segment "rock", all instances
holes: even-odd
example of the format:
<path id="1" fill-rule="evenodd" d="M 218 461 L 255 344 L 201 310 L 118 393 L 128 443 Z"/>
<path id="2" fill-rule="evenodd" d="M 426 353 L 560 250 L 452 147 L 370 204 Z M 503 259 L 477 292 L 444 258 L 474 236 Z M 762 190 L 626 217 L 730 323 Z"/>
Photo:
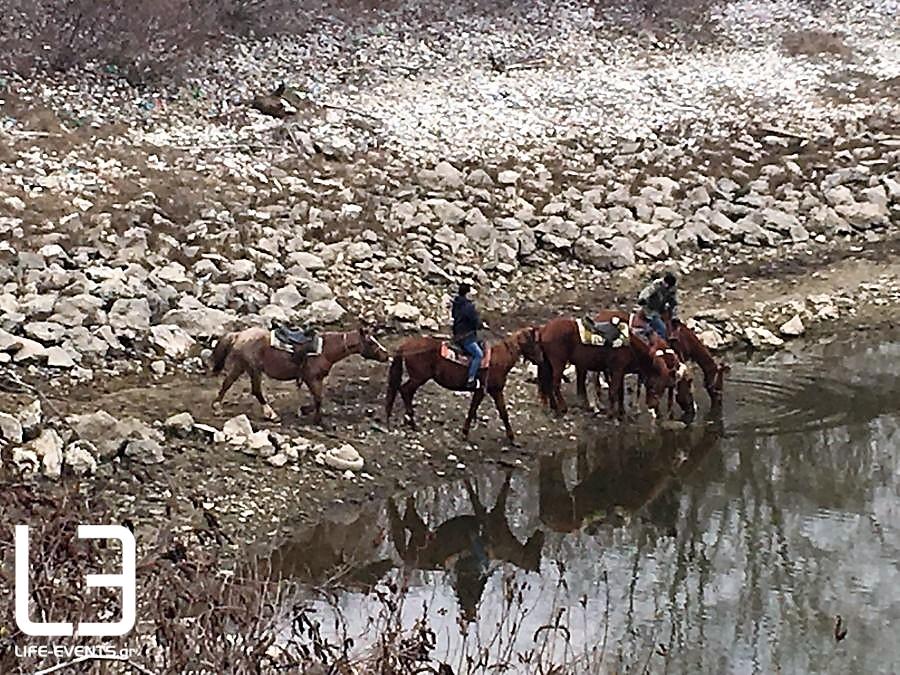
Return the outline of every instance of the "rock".
<path id="1" fill-rule="evenodd" d="M 79 439 L 89 442 L 94 446 L 101 460 L 109 459 L 117 455 L 124 440 L 118 431 L 118 420 L 105 411 L 101 410 L 95 413 L 73 416 L 66 419 L 75 432 Z"/>
<path id="2" fill-rule="evenodd" d="M 164 459 L 163 449 L 157 440 L 150 438 L 139 438 L 137 439 L 128 440 L 124 450 L 124 455 L 137 462 L 147 465 L 163 463 Z"/>
<path id="3" fill-rule="evenodd" d="M 14 211 L 19 212 L 24 211 L 27 206 L 25 202 L 20 198 L 16 196 L 10 196 L 4 198 L 3 202 L 5 206 Z"/>
<path id="4" fill-rule="evenodd" d="M 430 199 L 425 202 L 431 209 L 441 224 L 451 226 L 461 224 L 466 218 L 466 212 L 459 206 L 444 199 Z"/>
<path id="5" fill-rule="evenodd" d="M 434 172 L 441 187 L 451 190 L 458 190 L 463 188 L 465 183 L 463 174 L 451 164 L 446 161 L 441 161 L 434 167 Z"/>
<path id="6" fill-rule="evenodd" d="M 0 412 L 0 437 L 15 445 L 23 443 L 23 428 L 18 418 L 12 415 L 4 412 Z"/>
<path id="7" fill-rule="evenodd" d="M 24 439 L 30 439 L 34 438 L 39 434 L 42 427 L 43 419 L 42 405 L 39 399 L 36 399 L 20 411 L 18 415 L 18 421 L 21 426 Z"/>
<path id="8" fill-rule="evenodd" d="M 294 284 L 288 284 L 273 292 L 270 299 L 271 304 L 290 310 L 304 303 L 305 299 Z"/>
<path id="9" fill-rule="evenodd" d="M 186 330 L 177 325 L 171 324 L 158 324 L 150 327 L 150 342 L 163 351 L 166 356 L 176 359 L 187 357 L 196 343 Z"/>
<path id="10" fill-rule="evenodd" d="M 12 458 L 12 462 L 18 472 L 24 476 L 36 474 L 39 469 L 41 464 L 35 452 L 28 448 L 19 446 L 13 449 Z"/>
<path id="11" fill-rule="evenodd" d="M 466 181 L 469 186 L 488 189 L 494 186 L 494 182 L 490 175 L 484 170 L 479 168 L 472 171 L 468 176 Z"/>
<path id="12" fill-rule="evenodd" d="M 745 337 L 754 348 L 759 349 L 775 347 L 780 347 L 784 344 L 784 340 L 775 335 L 767 329 L 762 327 L 749 326 L 744 329 Z"/>
<path id="13" fill-rule="evenodd" d="M 887 225 L 889 213 L 885 205 L 870 202 L 858 203 L 855 202 L 851 204 L 844 204 L 838 205 L 835 209 L 838 214 L 845 219 L 853 226 L 859 229 L 865 229 Z"/>
<path id="14" fill-rule="evenodd" d="M 223 426 L 222 433 L 224 442 L 233 445 L 244 445 L 249 437 L 254 433 L 250 420 L 245 414 L 243 414 L 230 419 Z"/>
<path id="15" fill-rule="evenodd" d="M 790 227 L 789 234 L 793 243 L 800 243 L 808 241 L 810 238 L 810 234 L 806 228 L 798 222 Z"/>
<path id="16" fill-rule="evenodd" d="M 64 444 L 60 436 L 55 430 L 49 429 L 45 429 L 38 437 L 30 443 L 28 447 L 32 450 L 41 462 L 42 471 L 47 478 L 55 479 L 59 478 L 61 474 L 63 457 L 62 452 Z"/>
<path id="17" fill-rule="evenodd" d="M 47 321 L 29 322 L 23 326 L 23 330 L 26 335 L 44 344 L 58 344 L 65 336 L 66 331 L 64 326 L 58 323 Z"/>
<path id="18" fill-rule="evenodd" d="M 218 337 L 224 333 L 234 330 L 237 324 L 237 317 L 232 313 L 198 304 L 189 308 L 169 310 L 162 318 L 161 324 L 180 327 L 191 337 L 198 338 Z"/>
<path id="19" fill-rule="evenodd" d="M 388 316 L 403 322 L 416 323 L 421 319 L 421 310 L 413 305 L 403 302 L 399 302 L 386 307 L 386 312 Z"/>
<path id="20" fill-rule="evenodd" d="M 267 460 L 271 465 L 279 468 L 284 466 L 290 461 L 287 455 L 283 453 L 277 453 L 267 458 Z"/>
<path id="21" fill-rule="evenodd" d="M 165 361 L 161 360 L 155 360 L 150 363 L 149 368 L 152 373 L 158 377 L 162 377 L 166 372 L 166 365 Z"/>
<path id="22" fill-rule="evenodd" d="M 802 336 L 805 332 L 805 328 L 799 315 L 794 315 L 791 319 L 782 324 L 779 328 L 779 332 L 782 336 L 792 338 Z"/>
<path id="23" fill-rule="evenodd" d="M 709 349 L 714 351 L 718 350 L 724 346 L 725 341 L 719 331 L 713 328 L 709 328 L 699 332 L 698 337 L 703 344 Z"/>
<path id="24" fill-rule="evenodd" d="M 324 269 L 326 265 L 323 259 L 319 256 L 311 253 L 298 251 L 291 253 L 288 257 L 288 262 L 292 265 L 296 265 L 310 271 Z"/>
<path id="25" fill-rule="evenodd" d="M 169 432 L 177 436 L 184 437 L 191 433 L 195 425 L 195 421 L 191 414 L 187 412 L 182 412 L 169 417 L 164 421 L 163 425 L 167 432 Z"/>
<path id="26" fill-rule="evenodd" d="M 26 361 L 42 359 L 46 357 L 46 348 L 39 342 L 23 337 L 14 335 L 4 330 L 0 329 L 0 352 L 7 352 L 13 354 L 13 360 L 18 363 Z"/>
<path id="27" fill-rule="evenodd" d="M 145 331 L 149 329 L 152 314 L 147 298 L 116 299 L 109 312 L 108 317 L 109 325 L 118 332 L 131 333 L 135 331 Z"/>
<path id="28" fill-rule="evenodd" d="M 246 442 L 241 448 L 246 454 L 257 455 L 263 458 L 268 458 L 276 454 L 276 450 L 270 438 L 269 432 L 265 430 L 261 430 L 251 434 L 247 437 Z"/>
<path id="29" fill-rule="evenodd" d="M 358 471 L 362 469 L 364 465 L 364 460 L 352 445 L 345 444 L 338 448 L 332 448 L 325 452 L 324 457 L 324 463 L 335 469 L 342 470 Z"/>
<path id="30" fill-rule="evenodd" d="M 374 255 L 371 245 L 366 242 L 352 242 L 346 246 L 345 253 L 346 259 L 353 263 L 361 262 L 371 259 Z"/>
<path id="31" fill-rule="evenodd" d="M 661 259 L 668 256 L 670 249 L 668 242 L 661 236 L 655 235 L 647 239 L 638 243 L 636 249 L 640 252 L 653 259 Z"/>
<path id="32" fill-rule="evenodd" d="M 766 208 L 762 210 L 761 215 L 764 227 L 774 230 L 781 234 L 785 235 L 789 234 L 792 228 L 801 226 L 796 216 L 774 208 Z"/>
<path id="33" fill-rule="evenodd" d="M 313 302 L 306 310 L 305 313 L 311 322 L 317 324 L 325 324 L 334 323 L 340 320 L 344 315 L 346 311 L 336 300 L 330 299 Z"/>
<path id="34" fill-rule="evenodd" d="M 46 349 L 47 365 L 51 367 L 66 369 L 70 369 L 76 367 L 76 362 L 68 350 L 59 346 L 55 346 Z"/>
<path id="35" fill-rule="evenodd" d="M 65 467 L 76 476 L 81 476 L 95 474 L 97 467 L 97 462 L 95 458 L 96 450 L 93 445 L 86 441 L 79 440 L 69 445 L 65 450 L 63 454 L 63 462 Z"/>
<path id="36" fill-rule="evenodd" d="M 512 170 L 503 170 L 498 173 L 497 182 L 501 185 L 514 185 L 518 183 L 521 174 L 519 172 Z"/>

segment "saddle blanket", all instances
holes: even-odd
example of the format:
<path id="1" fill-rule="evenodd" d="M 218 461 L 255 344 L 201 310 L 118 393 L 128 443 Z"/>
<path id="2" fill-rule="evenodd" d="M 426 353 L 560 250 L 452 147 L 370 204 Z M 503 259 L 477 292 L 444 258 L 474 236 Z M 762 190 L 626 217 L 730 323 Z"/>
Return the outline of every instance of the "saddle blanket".
<path id="1" fill-rule="evenodd" d="M 471 359 L 471 357 L 456 350 L 447 342 L 442 342 L 441 347 L 440 356 L 445 359 L 467 367 Z M 490 364 L 492 349 L 490 346 L 484 346 L 484 357 L 480 365 L 480 370 L 488 368 Z"/>
<path id="2" fill-rule="evenodd" d="M 587 345 L 617 348 L 625 346 L 628 342 L 629 336 L 629 329 L 627 322 L 619 320 L 618 317 L 614 317 L 612 321 L 599 324 L 600 327 L 606 328 L 609 330 L 595 332 L 581 319 L 576 319 L 579 333 L 579 337 L 582 343 Z"/>
<path id="3" fill-rule="evenodd" d="M 276 349 L 293 353 L 295 346 L 289 343 L 283 342 L 279 340 L 276 333 L 273 329 L 270 333 L 270 346 Z M 323 338 L 320 336 L 315 336 L 312 341 L 311 349 L 306 352 L 306 356 L 314 356 L 321 355 L 323 346 Z"/>

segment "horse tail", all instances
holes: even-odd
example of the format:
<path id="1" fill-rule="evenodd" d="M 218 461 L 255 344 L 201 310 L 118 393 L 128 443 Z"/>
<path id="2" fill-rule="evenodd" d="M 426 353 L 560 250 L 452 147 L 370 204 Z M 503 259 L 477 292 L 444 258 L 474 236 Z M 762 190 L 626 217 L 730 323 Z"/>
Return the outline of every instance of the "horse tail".
<path id="1" fill-rule="evenodd" d="M 221 373 L 224 367 L 226 359 L 233 349 L 235 338 L 235 333 L 227 333 L 218 340 L 214 348 L 212 359 L 213 369 L 212 371 L 215 375 Z"/>
<path id="2" fill-rule="evenodd" d="M 545 357 L 538 366 L 537 379 L 538 389 L 540 401 L 544 405 L 552 405 L 553 399 L 552 367 L 545 353 Z"/>
<path id="3" fill-rule="evenodd" d="M 388 382 L 385 405 L 386 417 L 386 421 L 389 421 L 394 401 L 402 383 L 403 371 L 403 361 L 404 357 L 401 349 L 398 349 L 394 356 L 389 369 Z"/>

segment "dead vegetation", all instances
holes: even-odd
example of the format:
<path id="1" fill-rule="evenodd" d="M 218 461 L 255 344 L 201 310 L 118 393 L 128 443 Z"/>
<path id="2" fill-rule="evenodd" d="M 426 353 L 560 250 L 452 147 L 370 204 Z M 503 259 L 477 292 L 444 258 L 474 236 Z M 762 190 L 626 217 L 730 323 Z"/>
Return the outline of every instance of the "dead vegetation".
<path id="1" fill-rule="evenodd" d="M 846 44 L 844 36 L 840 32 L 815 29 L 802 30 L 786 32 L 782 37 L 782 48 L 789 56 L 811 58 L 826 55 L 835 56 L 845 60 L 850 60 L 853 55 L 852 49 Z"/>

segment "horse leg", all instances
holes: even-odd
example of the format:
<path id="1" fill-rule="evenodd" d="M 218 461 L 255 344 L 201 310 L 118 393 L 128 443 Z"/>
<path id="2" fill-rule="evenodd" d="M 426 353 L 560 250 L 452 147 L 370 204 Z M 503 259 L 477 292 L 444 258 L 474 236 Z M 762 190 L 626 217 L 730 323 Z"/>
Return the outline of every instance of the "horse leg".
<path id="1" fill-rule="evenodd" d="M 313 413 L 313 422 L 318 425 L 322 425 L 322 414 L 321 410 L 322 406 L 324 386 L 324 379 L 309 378 L 305 381 L 313 399 L 311 409 Z"/>
<path id="2" fill-rule="evenodd" d="M 476 414 L 477 409 L 484 397 L 484 388 L 477 388 L 474 392 L 466 418 L 463 427 L 462 432 L 463 438 L 467 439 L 470 428 Z"/>
<path id="3" fill-rule="evenodd" d="M 227 371 L 217 396 L 212 404 L 212 408 L 213 412 L 219 412 L 221 409 L 221 403 L 226 393 L 238 378 L 244 371 L 244 365 L 239 362 L 235 362 L 229 370 Z"/>
<path id="4" fill-rule="evenodd" d="M 610 412 L 615 415 L 620 419 L 624 418 L 625 414 L 625 405 L 624 401 L 625 395 L 624 374 L 624 369 L 616 369 L 611 372 L 610 393 L 611 408 Z"/>
<path id="5" fill-rule="evenodd" d="M 567 413 L 567 405 L 561 391 L 561 384 L 563 376 L 563 372 L 565 367 L 565 361 L 561 364 L 554 364 L 553 369 L 553 376 L 554 396 L 556 403 L 555 408 L 560 415 Z"/>
<path id="6" fill-rule="evenodd" d="M 250 370 L 251 384 L 251 388 L 252 392 L 262 407 L 263 415 L 269 420 L 274 421 L 278 421 L 278 415 L 268 403 L 262 391 L 262 372 L 258 370 Z"/>
<path id="7" fill-rule="evenodd" d="M 587 393 L 586 381 L 587 371 L 579 367 L 576 367 L 576 387 L 578 400 L 581 407 L 587 409 L 589 408 Z"/>
<path id="8" fill-rule="evenodd" d="M 508 439 L 511 444 L 515 445 L 514 433 L 512 429 L 506 407 L 504 394 L 502 389 L 490 393 L 493 399 L 502 421 L 503 421 Z"/>
<path id="9" fill-rule="evenodd" d="M 414 418 L 413 399 L 416 390 L 421 386 L 419 382 L 409 379 L 400 387 L 400 391 L 404 404 L 407 424 L 416 432 L 417 428 Z"/>
<path id="10" fill-rule="evenodd" d="M 669 413 L 669 419 L 675 419 L 674 398 L 674 385 L 668 388 L 667 395 L 667 402 Z"/>

